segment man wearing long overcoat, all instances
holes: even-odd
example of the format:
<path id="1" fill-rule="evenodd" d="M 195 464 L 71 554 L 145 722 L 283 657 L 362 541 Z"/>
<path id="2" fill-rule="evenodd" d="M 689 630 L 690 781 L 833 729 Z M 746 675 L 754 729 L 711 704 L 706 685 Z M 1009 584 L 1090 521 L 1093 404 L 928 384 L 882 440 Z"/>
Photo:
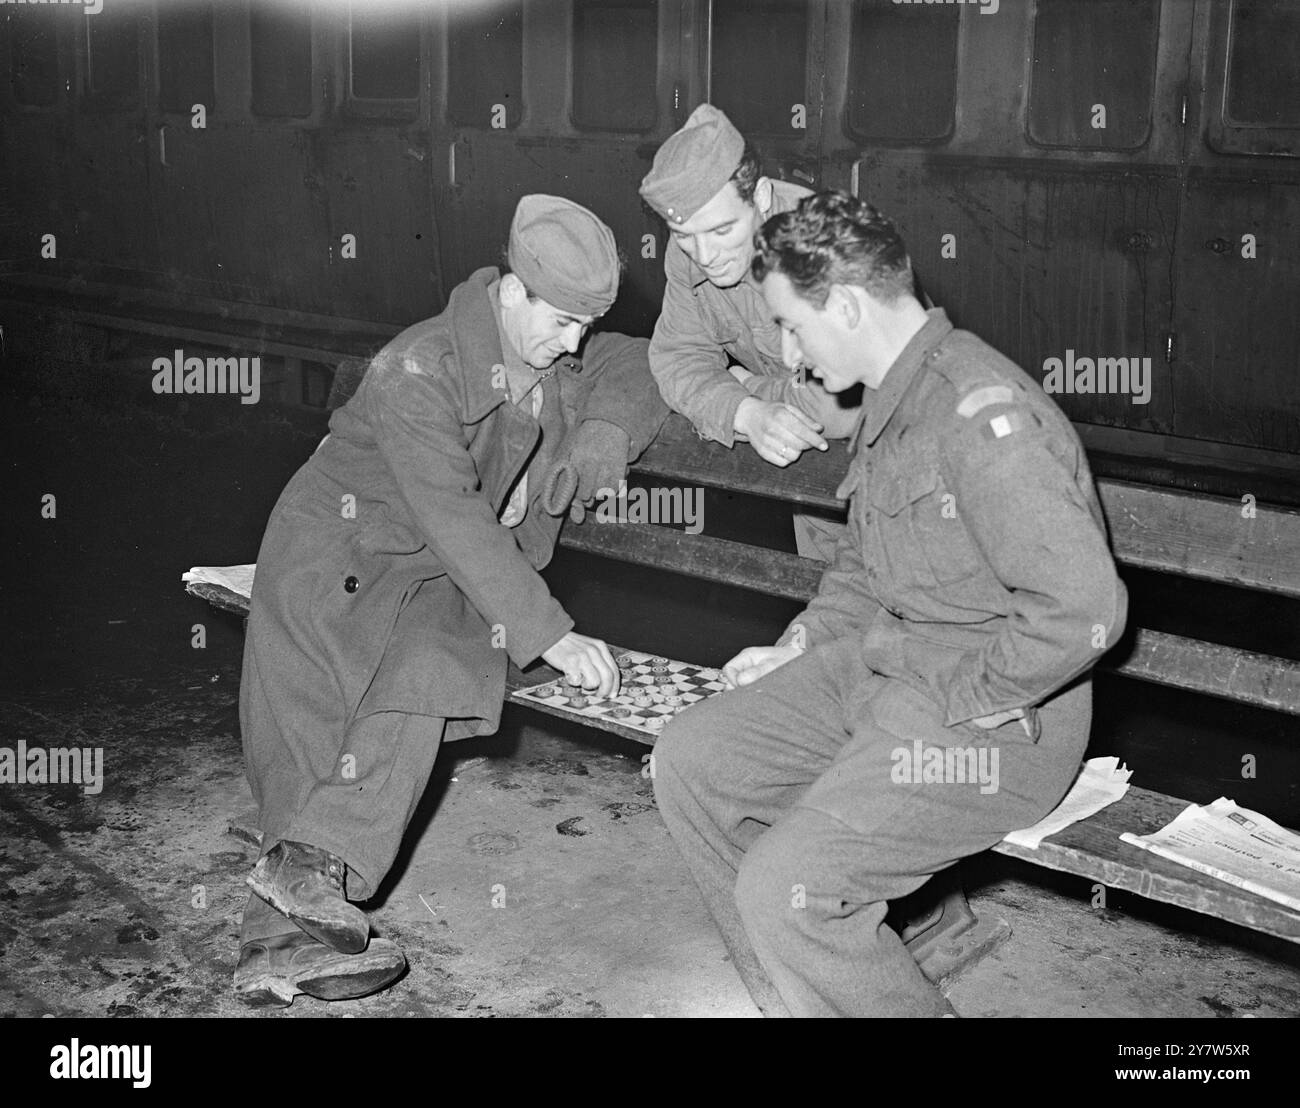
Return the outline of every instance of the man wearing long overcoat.
<path id="1" fill-rule="evenodd" d="M 618 484 L 629 462 L 646 447 L 667 415 L 648 367 L 646 340 L 586 331 L 615 300 L 621 266 L 611 232 L 592 212 L 559 197 L 525 196 L 511 227 L 508 273 L 482 268 L 452 292 L 444 313 L 404 330 L 375 357 L 353 398 L 331 417 L 329 436 L 287 486 L 275 507 L 259 555 L 243 667 L 240 709 L 247 772 L 259 810 L 263 846 L 243 920 L 235 993 L 251 1005 L 286 1005 L 298 992 L 329 1000 L 363 995 L 394 980 L 406 963 L 392 941 L 370 937 L 368 918 L 352 901 L 372 897 L 392 863 L 443 741 L 491 733 L 499 725 L 508 659 L 523 667 L 541 657 L 601 696 L 617 691 L 618 671 L 603 642 L 580 635 L 539 574 L 552 555 L 564 510 Z"/>

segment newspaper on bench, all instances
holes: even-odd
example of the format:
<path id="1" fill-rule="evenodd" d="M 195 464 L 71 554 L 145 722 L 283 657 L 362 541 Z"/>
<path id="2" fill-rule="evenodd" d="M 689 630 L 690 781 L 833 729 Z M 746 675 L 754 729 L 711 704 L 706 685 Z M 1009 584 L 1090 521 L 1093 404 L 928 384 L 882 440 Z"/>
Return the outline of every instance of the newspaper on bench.
<path id="1" fill-rule="evenodd" d="M 1121 840 L 1208 875 L 1300 911 L 1300 837 L 1260 814 L 1221 797 L 1208 806 L 1190 805 L 1167 826 L 1148 836 L 1122 833 Z"/>

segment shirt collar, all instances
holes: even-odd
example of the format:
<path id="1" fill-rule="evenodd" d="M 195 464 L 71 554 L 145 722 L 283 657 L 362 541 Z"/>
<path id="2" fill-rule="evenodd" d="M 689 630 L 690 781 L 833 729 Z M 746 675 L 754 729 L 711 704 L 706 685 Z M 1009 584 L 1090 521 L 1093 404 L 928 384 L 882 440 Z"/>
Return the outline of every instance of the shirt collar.
<path id="1" fill-rule="evenodd" d="M 502 356 L 502 360 L 508 372 L 518 374 L 526 369 L 531 376 L 532 370 L 524 362 L 521 356 L 515 349 L 505 330 L 499 294 L 501 280 L 498 276 L 488 287 L 487 293 L 496 325 Z"/>
<path id="2" fill-rule="evenodd" d="M 869 447 L 875 442 L 917 377 L 927 357 L 953 329 L 944 309 L 932 308 L 927 311 L 927 321 L 912 337 L 890 367 L 879 389 L 864 389 L 862 412 L 849 444 L 850 451 L 856 451 L 860 443 Z"/>
<path id="3" fill-rule="evenodd" d="M 499 272 L 494 268 L 486 267 L 472 274 L 464 283 L 453 290 L 448 305 L 453 351 L 466 392 L 464 423 L 475 423 L 498 406 L 509 401 L 509 392 L 493 385 L 493 365 L 505 363 L 511 346 L 502 333 L 498 311 Z"/>

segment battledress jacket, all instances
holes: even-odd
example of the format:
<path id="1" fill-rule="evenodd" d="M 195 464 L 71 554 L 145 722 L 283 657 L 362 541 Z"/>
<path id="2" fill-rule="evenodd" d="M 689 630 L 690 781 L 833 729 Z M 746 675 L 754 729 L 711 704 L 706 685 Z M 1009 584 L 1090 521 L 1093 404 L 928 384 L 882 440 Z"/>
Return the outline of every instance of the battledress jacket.
<path id="1" fill-rule="evenodd" d="M 578 357 L 565 356 L 543 385 L 539 420 L 510 401 L 494 368 L 503 365 L 501 339 L 489 293 L 498 271 L 486 267 L 454 290 L 444 313 L 404 330 L 375 357 L 354 397 L 331 417 L 329 436 L 285 488 L 273 512 L 259 555 L 244 668 L 245 729 L 291 725 L 335 732 L 359 716 L 385 710 L 448 718 L 447 739 L 492 732 L 499 723 L 508 657 L 523 667 L 574 627 L 537 572 L 551 559 L 561 521 L 540 509 L 543 474 L 567 432 L 589 418 L 623 427 L 630 439 L 629 462 L 645 449 L 667 415 L 649 371 L 646 340 L 611 334 L 591 334 Z M 527 514 L 513 530 L 498 522 L 513 487 L 525 470 L 529 476 Z"/>
<path id="2" fill-rule="evenodd" d="M 863 410 L 851 445 L 853 460 L 837 495 L 850 500 L 849 525 L 813 601 L 779 639 L 790 644 L 800 632 L 807 648 L 848 635 L 858 636 L 866 668 L 913 685 L 943 708 L 948 727 L 1012 709 L 1031 711 L 1086 672 L 1121 636 L 1127 619 L 1127 595 L 1108 548 L 1105 522 L 1082 445 L 1065 415 L 1024 371 L 971 333 L 954 329 L 942 309 L 933 309 Z"/>

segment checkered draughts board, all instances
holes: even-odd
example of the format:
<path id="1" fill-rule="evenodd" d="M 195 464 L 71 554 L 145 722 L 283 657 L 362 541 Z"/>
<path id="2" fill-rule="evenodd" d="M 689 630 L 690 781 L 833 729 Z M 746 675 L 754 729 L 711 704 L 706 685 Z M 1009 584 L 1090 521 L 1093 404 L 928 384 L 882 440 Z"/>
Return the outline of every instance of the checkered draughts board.
<path id="1" fill-rule="evenodd" d="M 546 706 L 560 714 L 582 719 L 606 719 L 650 735 L 658 735 L 671 717 L 689 705 L 712 696 L 725 689 L 719 670 L 626 650 L 615 657 L 622 675 L 620 695 L 614 698 L 600 698 L 584 694 L 581 688 L 570 687 L 562 680 L 519 689 L 511 694 L 514 700 Z"/>

